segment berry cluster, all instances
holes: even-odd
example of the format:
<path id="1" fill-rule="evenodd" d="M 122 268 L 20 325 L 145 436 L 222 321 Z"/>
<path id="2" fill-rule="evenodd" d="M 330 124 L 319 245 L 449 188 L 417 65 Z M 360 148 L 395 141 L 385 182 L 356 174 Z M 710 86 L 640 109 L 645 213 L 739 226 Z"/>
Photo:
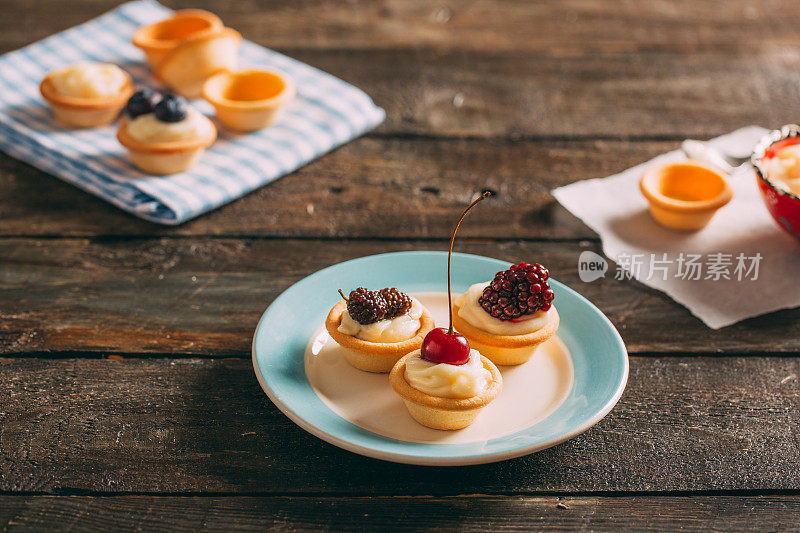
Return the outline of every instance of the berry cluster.
<path id="1" fill-rule="evenodd" d="M 412 303 L 411 298 L 406 294 L 401 292 L 395 288 L 384 288 L 379 291 L 379 295 L 384 299 L 387 305 L 387 310 L 385 318 L 391 319 L 406 313 L 406 312 L 410 310 Z"/>
<path id="2" fill-rule="evenodd" d="M 549 273 L 547 269 L 540 264 L 521 263 L 511 267 L 505 271 L 498 272 L 479 298 L 479 303 L 485 311 L 495 318 L 502 320 L 513 320 L 523 315 L 533 314 L 539 310 L 546 311 L 550 309 L 554 294 L 548 283 Z"/>
<path id="3" fill-rule="evenodd" d="M 362 287 L 352 290 L 347 299 L 347 309 L 351 317 L 359 323 L 365 325 L 385 319 L 392 319 L 405 313 L 411 308 L 412 302 L 410 297 L 394 288 L 385 288 L 378 291 L 372 291 Z"/>
<path id="4" fill-rule="evenodd" d="M 153 113 L 158 120 L 171 123 L 175 122 L 179 122 L 186 118 L 188 110 L 188 105 L 185 99 L 176 95 L 163 95 L 149 88 L 143 88 L 134 93 L 126 104 L 126 110 L 128 114 L 132 119 L 144 114 Z"/>

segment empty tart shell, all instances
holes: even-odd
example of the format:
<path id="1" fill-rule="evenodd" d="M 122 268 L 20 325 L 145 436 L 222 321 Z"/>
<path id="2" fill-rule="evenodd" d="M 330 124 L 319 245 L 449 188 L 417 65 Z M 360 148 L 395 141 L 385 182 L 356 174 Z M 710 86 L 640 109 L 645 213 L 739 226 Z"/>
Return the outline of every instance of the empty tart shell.
<path id="1" fill-rule="evenodd" d="M 420 328 L 414 337 L 404 341 L 392 343 L 370 342 L 342 333 L 338 329 L 341 323 L 342 315 L 346 308 L 346 303 L 343 299 L 333 307 L 327 317 L 325 325 L 330 336 L 341 346 L 345 349 L 345 357 L 352 366 L 363 371 L 379 373 L 385 373 L 390 371 L 400 358 L 413 351 L 421 348 L 425 336 L 435 327 L 433 319 L 427 310 L 423 308 L 423 312 L 420 318 Z"/>
<path id="2" fill-rule="evenodd" d="M 117 138 L 121 144 L 129 150 L 132 162 L 144 172 L 156 175 L 165 175 L 174 174 L 188 170 L 195 164 L 206 148 L 213 144 L 216 138 L 216 128 L 207 117 L 202 117 L 212 125 L 209 135 L 179 141 L 161 142 L 155 143 L 142 141 L 130 135 L 128 128 L 129 121 L 127 119 L 122 122 L 117 134 Z"/>
<path id="3" fill-rule="evenodd" d="M 733 198 L 733 191 L 727 175 L 713 167 L 696 161 L 687 160 L 683 162 L 654 166 L 647 170 L 640 180 L 640 190 L 648 201 L 651 215 L 662 226 L 673 229 L 691 231 L 702 229 L 710 222 L 717 210 L 727 204 Z"/>
<path id="4" fill-rule="evenodd" d="M 294 98 L 296 91 L 294 84 L 289 77 L 276 71 L 251 69 L 237 72 L 220 72 L 207 79 L 202 88 L 203 97 L 214 106 L 218 118 L 222 124 L 231 129 L 244 132 L 256 131 L 269 126 L 277 120 L 283 107 Z"/>
<path id="5" fill-rule="evenodd" d="M 401 396 L 412 418 L 429 428 L 441 430 L 453 430 L 462 429 L 472 424 L 481 410 L 498 396 L 502 387 L 503 380 L 498 368 L 486 357 L 482 355 L 481 360 L 485 369 L 489 370 L 492 376 L 492 380 L 488 387 L 480 394 L 469 398 L 461 399 L 444 398 L 431 395 L 412 387 L 405 378 L 406 360 L 413 355 L 409 354 L 400 359 L 394 366 L 390 373 L 390 383 L 393 389 Z"/>
<path id="6" fill-rule="evenodd" d="M 129 75 L 123 71 L 127 79 L 119 94 L 107 97 L 83 98 L 64 95 L 57 92 L 53 84 L 49 73 L 40 84 L 40 91 L 43 97 L 51 107 L 58 122 L 68 126 L 85 128 L 90 127 L 96 127 L 108 124 L 116 120 L 127 101 L 134 92 L 134 84 Z"/>
<path id="7" fill-rule="evenodd" d="M 138 28 L 133 37 L 133 44 L 142 49 L 151 68 L 155 68 L 161 61 L 167 53 L 186 39 L 193 36 L 201 36 L 220 33 L 224 26 L 221 19 L 214 14 L 207 11 L 196 9 L 178 10 L 170 17 L 159 22 Z"/>
<path id="8" fill-rule="evenodd" d="M 554 304 L 549 314 L 548 320 L 543 327 L 531 333 L 519 335 L 496 335 L 482 330 L 474 326 L 459 316 L 460 305 L 453 304 L 453 327 L 468 339 L 471 347 L 477 350 L 497 365 L 518 365 L 528 361 L 540 345 L 550 339 L 556 332 L 559 326 L 560 318 Z"/>
<path id="9" fill-rule="evenodd" d="M 187 98 L 196 98 L 201 96 L 203 83 L 211 76 L 222 71 L 232 71 L 236 69 L 238 64 L 238 52 L 242 39 L 241 34 L 234 29 L 225 27 L 216 32 L 204 32 L 190 36 L 168 51 L 155 67 L 154 71 L 156 76 L 178 93 Z"/>

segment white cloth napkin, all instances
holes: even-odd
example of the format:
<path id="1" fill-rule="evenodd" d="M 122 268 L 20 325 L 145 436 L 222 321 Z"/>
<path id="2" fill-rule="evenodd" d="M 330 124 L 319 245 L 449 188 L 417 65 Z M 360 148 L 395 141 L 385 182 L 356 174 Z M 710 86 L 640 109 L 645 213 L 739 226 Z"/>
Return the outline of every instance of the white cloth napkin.
<path id="1" fill-rule="evenodd" d="M 604 253 L 618 264 L 606 273 L 606 277 L 633 277 L 646 285 L 664 292 L 713 329 L 724 327 L 748 318 L 781 309 L 800 306 L 800 243 L 779 228 L 767 211 L 757 187 L 754 171 L 747 165 L 732 174 L 733 200 L 718 211 L 708 226 L 695 233 L 678 232 L 661 227 L 651 217 L 638 185 L 639 180 L 646 168 L 650 165 L 687 159 L 682 152 L 676 150 L 610 177 L 578 182 L 552 191 L 555 198 L 571 212 L 601 236 Z M 753 125 L 711 140 L 712 145 L 728 153 L 746 153 L 768 130 Z"/>

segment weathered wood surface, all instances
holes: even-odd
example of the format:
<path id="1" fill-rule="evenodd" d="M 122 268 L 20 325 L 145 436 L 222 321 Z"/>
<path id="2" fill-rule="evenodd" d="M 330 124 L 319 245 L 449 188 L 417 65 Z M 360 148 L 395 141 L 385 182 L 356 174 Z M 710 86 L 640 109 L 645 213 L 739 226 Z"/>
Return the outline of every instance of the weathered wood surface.
<path id="1" fill-rule="evenodd" d="M 800 385 L 800 360 L 792 357 L 730 357 L 720 358 L 688 357 L 654 358 L 632 357 L 629 384 L 619 404 L 600 424 L 573 440 L 537 454 L 496 464 L 458 468 L 414 467 L 367 459 L 339 449 L 306 433 L 277 410 L 257 385 L 249 359 L 67 359 L 0 358 L 2 452 L 0 456 L 0 491 L 73 492 L 178 492 L 385 495 L 529 494 L 539 492 L 800 490 Z"/>
<path id="2" fill-rule="evenodd" d="M 703 138 L 725 133 L 733 129 L 755 123 L 771 128 L 793 120 L 798 79 L 795 55 L 780 50 L 757 56 L 737 54 L 700 54 L 685 55 L 657 52 L 551 57 L 528 53 L 452 52 L 432 53 L 426 50 L 375 50 L 341 51 L 287 50 L 290 55 L 340 77 L 366 91 L 387 113 L 386 122 L 375 131 L 379 135 L 520 139 L 533 138 Z"/>
<path id="3" fill-rule="evenodd" d="M 461 46 L 439 50 L 413 36 L 429 24 L 428 16 L 449 6 L 418 1 L 411 6 L 374 5 L 342 3 L 328 9 L 311 6 L 278 9 L 288 22 L 274 21 L 275 9 L 252 2 L 238 2 L 227 21 L 249 37 L 357 84 L 387 110 L 387 120 L 378 133 L 434 136 L 523 138 L 528 137 L 708 137 L 751 123 L 776 127 L 790 120 L 796 107 L 797 59 L 792 47 L 800 44 L 796 9 L 780 9 L 779 3 L 758 7 L 741 0 L 731 9 L 709 8 L 707 18 L 685 8 L 692 2 L 668 7 L 675 13 L 648 21 L 647 16 L 657 16 L 640 2 L 634 3 L 625 17 L 615 3 L 584 2 L 574 8 L 588 17 L 582 25 L 561 3 L 529 6 L 524 2 L 506 3 L 491 17 L 483 17 L 484 6 L 465 6 L 493 35 L 475 49 Z M 314 39 L 296 30 L 299 24 L 307 31 L 317 31 L 307 18 L 324 21 L 327 9 L 339 12 L 328 20 L 349 20 L 372 31 L 360 32 L 344 23 L 337 29 L 362 44 L 332 48 L 308 45 Z M 74 21 L 60 12 L 47 26 L 35 29 L 8 16 L 2 39 L 11 40 L 6 49 L 30 42 L 31 36 L 55 31 L 88 16 L 82 11 Z M 678 50 L 658 46 L 653 36 L 670 33 L 672 26 L 695 36 L 693 40 L 672 39 Z M 368 17 L 374 9 L 405 13 L 408 22 L 376 24 Z M 472 28 L 450 31 L 445 28 L 439 40 L 481 42 Z M 638 33 L 612 30 L 617 25 L 636 27 L 629 19 L 642 20 L 641 36 L 627 43 L 622 35 Z M 297 36 L 292 44 L 273 39 L 271 28 L 285 27 Z M 713 37 L 725 27 L 727 45 L 702 45 L 703 33 Z M 29 2 L 28 18 L 38 20 L 47 8 Z M 547 33 L 547 51 L 531 51 L 524 43 L 538 43 Z M 522 50 L 504 50 L 502 39 L 522 44 Z M 508 26 L 510 20 L 530 28 L 523 34 Z M 100 14 L 108 2 L 85 8 Z M 561 34 L 554 21 L 575 29 Z M 741 17 L 741 11 L 753 12 L 758 21 Z M 564 13 L 563 18 L 548 16 L 553 9 Z M 302 9 L 315 15 L 298 16 L 294 9 Z M 406 41 L 393 43 L 394 33 Z M 652 39 L 648 44 L 640 40 L 646 34 Z M 413 32 L 403 31 L 406 26 L 417 27 Z M 657 32 L 646 26 L 661 25 Z M 211 7 L 225 15 L 214 2 Z"/>
<path id="4" fill-rule="evenodd" d="M 539 54 L 452 51 L 433 54 L 425 50 L 397 50 L 328 52 L 292 50 L 291 55 L 334 74 L 362 88 L 387 110 L 387 120 L 376 132 L 388 135 L 397 134 L 481 138 L 543 138 L 564 137 L 637 138 L 706 138 L 754 123 L 773 128 L 792 121 L 797 103 L 796 88 L 799 80 L 796 56 L 780 49 L 758 55 L 715 53 L 678 54 L 655 52 L 570 55 L 553 57 Z"/>
<path id="5" fill-rule="evenodd" d="M 203 8 L 218 12 L 227 24 L 238 29 L 248 38 L 276 48 L 341 49 L 410 48 L 509 51 L 568 55 L 577 51 L 607 51 L 612 52 L 668 50 L 684 53 L 713 50 L 752 54 L 800 43 L 796 29 L 800 24 L 800 17 L 792 0 L 699 2 L 691 0 L 672 0 L 668 2 L 609 2 L 582 0 L 548 1 L 509 1 L 499 4 L 490 0 L 450 0 L 446 2 L 431 2 L 424 0 L 396 0 L 332 2 L 328 0 L 289 2 L 278 0 L 162 0 L 163 4 L 176 8 Z M 62 0 L 4 0 L 4 7 L 9 15 L 0 20 L 0 47 L 5 51 L 83 22 L 116 6 L 120 0 L 86 0 L 70 3 L 70 9 L 64 9 Z"/>
<path id="6" fill-rule="evenodd" d="M 461 237 L 512 238 L 596 238 L 596 234 L 556 203 L 549 193 L 554 188 L 580 179 L 601 177 L 618 172 L 678 146 L 677 142 L 628 142 L 606 141 L 564 142 L 488 142 L 484 141 L 367 138 L 356 141 L 282 179 L 212 213 L 176 228 L 158 226 L 135 218 L 94 197 L 37 170 L 0 154 L 0 236 L 27 235 L 91 236 L 100 235 L 220 235 L 279 237 L 448 238 L 454 221 L 475 192 L 489 187 L 496 195 L 487 209 L 476 210 L 460 232 Z"/>
<path id="7" fill-rule="evenodd" d="M 580 0 L 521 2 L 393 0 L 376 1 L 165 0 L 172 7 L 206 7 L 247 37 L 358 84 L 387 110 L 387 120 L 375 132 L 221 210 L 175 229 L 141 222 L 39 171 L 0 154 L 0 355 L 0 529 L 248 529 L 429 528 L 615 530 L 788 530 L 800 522 L 800 417 L 800 311 L 783 311 L 714 332 L 665 296 L 634 283 L 608 280 L 583 285 L 576 276 L 577 256 L 583 249 L 599 250 L 595 234 L 553 202 L 548 190 L 573 181 L 612 174 L 674 147 L 685 137 L 707 138 L 751 123 L 774 127 L 794 119 L 797 101 L 800 12 L 790 0 L 611 2 Z M 494 465 L 454 469 L 409 467 L 365 459 L 321 442 L 296 427 L 271 404 L 254 380 L 248 357 L 251 335 L 261 311 L 285 288 L 316 269 L 347 259 L 391 250 L 442 249 L 453 220 L 472 193 L 485 187 L 498 195 L 462 229 L 459 250 L 511 260 L 538 259 L 608 313 L 634 354 L 628 388 L 617 409 L 588 433 L 543 453 Z M 6 0 L 0 20 L 0 54 L 111 10 L 118 1 Z"/>
<path id="8" fill-rule="evenodd" d="M 425 237 L 446 235 L 450 220 L 465 196 L 483 182 L 502 183 L 509 212 L 508 226 L 489 225 L 484 232 L 515 237 L 593 237 L 592 233 L 553 202 L 546 192 L 553 186 L 616 172 L 675 146 L 684 137 L 709 137 L 751 123 L 777 127 L 794 115 L 798 80 L 795 57 L 786 46 L 798 39 L 791 22 L 795 12 L 777 1 L 768 8 L 737 0 L 722 9 L 689 8 L 684 2 L 654 7 L 638 2 L 621 8 L 613 3 L 574 2 L 569 5 L 510 3 L 492 11 L 485 2 L 450 6 L 400 2 L 331 4 L 320 2 L 290 7 L 277 3 L 244 2 L 221 12 L 250 37 L 273 47 L 274 32 L 265 29 L 273 26 L 299 38 L 282 44 L 285 52 L 358 84 L 388 110 L 387 122 L 370 138 L 361 140 L 218 212 L 176 229 L 164 229 L 134 219 L 100 201 L 3 156 L 0 166 L 0 234 L 97 234 L 230 233 L 278 236 L 354 236 Z M 111 1 L 79 3 L 74 10 L 58 10 L 59 17 L 42 17 L 50 3 L 14 3 L 23 20 L 7 16 L 0 25 L 8 49 L 83 20 L 112 6 Z M 739 47 L 745 26 L 770 25 L 758 54 L 745 54 Z M 426 28 L 442 9 L 455 13 L 434 38 Z M 313 31 L 326 34 L 316 43 L 308 34 L 308 21 L 297 12 L 306 9 L 319 15 Z M 502 43 L 508 36 L 519 46 L 547 46 L 550 54 L 505 48 Z M 509 30 L 504 20 L 531 27 L 532 40 Z M 552 142 L 545 139 L 588 139 L 640 139 L 622 142 Z M 395 225 L 365 214 L 369 211 L 394 214 Z M 570 38 L 553 20 L 582 33 L 583 39 Z M 657 35 L 672 43 L 682 43 L 676 50 L 658 45 Z M 433 52 L 429 47 L 442 40 L 455 47 Z M 335 39 L 359 40 L 332 49 Z M 556 35 L 568 48 L 554 48 Z M 482 43 L 477 49 L 465 48 L 465 42 Z M 455 142 L 453 137 L 466 137 L 473 141 Z M 641 139 L 670 138 L 664 143 Z M 638 31 L 616 31 L 621 25 Z M 652 43 L 637 42 L 647 34 Z M 680 39 L 683 30 L 694 39 Z"/>
<path id="9" fill-rule="evenodd" d="M 255 325 L 266 306 L 291 284 L 321 268 L 352 258 L 391 251 L 446 248 L 444 241 L 347 241 L 250 239 L 166 238 L 98 241 L 79 239 L 0 239 L 0 256 L 5 259 L 0 275 L 0 353 L 20 354 L 48 351 L 111 351 L 125 353 L 174 353 L 221 356 L 248 356 Z M 456 250 L 517 262 L 537 260 L 549 266 L 553 276 L 578 290 L 605 312 L 620 331 L 630 352 L 777 353 L 800 351 L 800 310 L 785 310 L 713 332 L 668 297 L 633 282 L 609 278 L 589 283 L 580 282 L 577 273 L 578 255 L 585 249 L 599 251 L 597 243 L 508 241 L 502 242 L 460 240 Z M 332 303 L 338 297 L 332 287 Z"/>
<path id="10" fill-rule="evenodd" d="M 0 496 L 0 527 L 9 532 L 32 530 L 60 531 L 79 526 L 80 530 L 102 532 L 121 527 L 144 531 L 262 531 L 266 528 L 295 531 L 346 530 L 383 531 L 387 530 L 416 531 L 450 530 L 469 531 L 618 531 L 628 529 L 643 531 L 733 532 L 742 531 L 789 531 L 797 528 L 800 500 L 797 496 L 758 496 L 746 498 L 725 496 L 660 497 L 561 497 L 557 496 L 525 497 L 488 496 L 450 497 L 237 497 L 118 496 L 114 497 Z"/>

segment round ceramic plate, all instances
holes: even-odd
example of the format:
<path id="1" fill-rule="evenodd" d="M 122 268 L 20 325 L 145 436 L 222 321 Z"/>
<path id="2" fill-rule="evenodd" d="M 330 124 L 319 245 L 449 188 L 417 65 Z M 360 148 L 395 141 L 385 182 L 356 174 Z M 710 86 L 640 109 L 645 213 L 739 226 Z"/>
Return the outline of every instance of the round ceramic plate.
<path id="1" fill-rule="evenodd" d="M 352 369 L 336 352 L 336 347 L 322 326 L 329 310 L 340 298 L 335 289 L 349 290 L 359 286 L 375 289 L 392 285 L 419 298 L 431 311 L 439 326 L 446 325 L 446 252 L 402 252 L 370 256 L 341 263 L 319 271 L 290 287 L 266 310 L 257 327 L 253 342 L 253 363 L 258 382 L 277 407 L 303 429 L 332 444 L 369 457 L 405 463 L 431 465 L 461 465 L 494 462 L 539 451 L 572 438 L 596 424 L 613 408 L 624 390 L 628 374 L 628 356 L 622 340 L 610 321 L 591 303 L 571 289 L 554 280 L 550 281 L 561 320 L 557 338 L 540 348 L 530 361 L 518 367 L 500 367 L 505 382 L 499 398 L 483 410 L 473 425 L 461 431 L 437 431 L 422 427 L 410 418 L 400 398 L 391 389 L 386 374 L 371 374 Z M 452 281 L 454 293 L 462 293 L 472 284 L 488 280 L 511 264 L 499 260 L 464 254 L 453 254 Z"/>

